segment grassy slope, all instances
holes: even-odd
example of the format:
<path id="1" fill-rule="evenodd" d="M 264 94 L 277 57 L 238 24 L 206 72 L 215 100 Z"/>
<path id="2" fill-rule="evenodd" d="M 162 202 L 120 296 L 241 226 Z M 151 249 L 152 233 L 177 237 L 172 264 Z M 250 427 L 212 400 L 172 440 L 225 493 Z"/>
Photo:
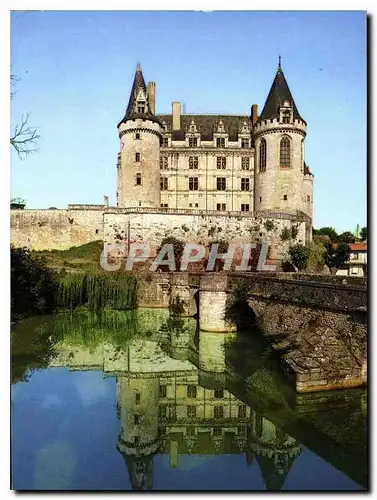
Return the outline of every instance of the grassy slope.
<path id="1" fill-rule="evenodd" d="M 33 251 L 33 255 L 43 256 L 46 260 L 46 264 L 50 267 L 57 270 L 68 269 L 97 270 L 101 270 L 100 261 L 100 255 L 103 248 L 103 241 L 98 240 L 79 246 L 71 248 L 67 250 L 51 250 Z"/>

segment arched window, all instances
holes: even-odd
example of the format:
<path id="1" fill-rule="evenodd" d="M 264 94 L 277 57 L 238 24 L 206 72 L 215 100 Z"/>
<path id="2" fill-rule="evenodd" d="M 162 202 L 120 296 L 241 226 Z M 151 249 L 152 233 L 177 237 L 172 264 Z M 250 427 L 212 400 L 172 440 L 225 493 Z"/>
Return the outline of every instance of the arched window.
<path id="1" fill-rule="evenodd" d="M 259 170 L 260 172 L 264 172 L 266 169 L 266 152 L 267 154 L 266 147 L 266 141 L 263 137 L 260 142 L 259 151 Z"/>
<path id="2" fill-rule="evenodd" d="M 286 168 L 291 166 L 290 142 L 290 138 L 286 136 L 281 139 L 280 146 L 280 167 Z"/>

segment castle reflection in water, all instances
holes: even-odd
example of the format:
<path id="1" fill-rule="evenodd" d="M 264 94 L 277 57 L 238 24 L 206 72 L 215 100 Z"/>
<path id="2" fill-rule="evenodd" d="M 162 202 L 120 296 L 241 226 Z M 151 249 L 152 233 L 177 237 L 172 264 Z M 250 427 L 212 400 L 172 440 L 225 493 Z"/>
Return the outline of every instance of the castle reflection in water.
<path id="1" fill-rule="evenodd" d="M 319 453 L 353 476 L 353 466 L 349 468 L 350 460 L 337 464 L 340 447 L 345 442 L 342 436 L 333 449 L 328 447 L 329 439 L 322 433 L 328 422 L 325 412 L 317 412 L 318 404 L 305 395 L 305 408 L 309 407 L 308 422 L 313 436 L 303 427 L 304 433 L 300 433 L 300 423 L 293 432 L 297 438 L 286 433 L 279 424 L 282 414 L 286 421 L 301 422 L 296 409 L 292 411 L 284 395 L 284 387 L 275 383 L 276 379 L 261 361 L 263 357 L 254 344 L 249 352 L 241 344 L 241 351 L 232 356 L 232 346 L 239 333 L 228 334 L 199 332 L 196 321 L 191 318 L 175 320 L 166 315 L 167 311 L 138 311 L 137 334 L 122 347 L 109 341 L 97 342 L 89 348 L 71 341 L 75 328 L 69 323 L 69 335 L 61 335 L 56 345 L 56 353 L 49 366 L 65 366 L 75 370 L 101 369 L 107 376 L 116 376 L 117 415 L 120 421 L 120 429 L 116 446 L 125 460 L 133 490 L 153 489 L 153 465 L 156 454 L 168 454 L 171 468 L 179 467 L 180 457 L 187 455 L 209 455 L 232 454 L 244 455 L 246 464 L 258 463 L 267 490 L 281 490 L 294 461 L 302 449 L 297 439 L 313 448 L 321 441 Z M 239 371 L 231 362 L 243 358 Z M 357 403 L 356 413 L 360 413 L 360 399 L 353 398 Z M 344 408 L 344 397 L 337 396 L 339 400 Z M 64 331 L 64 322 L 56 322 Z M 326 432 L 335 435 L 330 427 Z M 334 427 L 339 427 L 334 420 Z"/>

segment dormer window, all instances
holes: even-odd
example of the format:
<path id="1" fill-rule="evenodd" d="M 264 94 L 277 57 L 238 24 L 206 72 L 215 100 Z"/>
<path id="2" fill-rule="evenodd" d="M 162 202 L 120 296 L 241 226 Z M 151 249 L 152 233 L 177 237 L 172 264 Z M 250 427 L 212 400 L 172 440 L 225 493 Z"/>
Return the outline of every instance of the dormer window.
<path id="1" fill-rule="evenodd" d="M 221 137 L 218 137 L 216 140 L 216 146 L 219 148 L 225 148 L 225 138 Z"/>
<path id="2" fill-rule="evenodd" d="M 249 139 L 243 138 L 241 138 L 241 148 L 249 148 Z"/>
<path id="3" fill-rule="evenodd" d="M 190 148 L 197 147 L 197 138 L 195 137 L 190 137 L 189 140 L 189 146 Z"/>
<path id="4" fill-rule="evenodd" d="M 144 113 L 145 111 L 145 102 L 141 102 L 140 100 L 137 105 L 137 109 L 138 113 Z"/>
<path id="5" fill-rule="evenodd" d="M 293 119 L 293 110 L 288 101 L 286 101 L 283 106 L 280 110 L 280 123 L 287 124 L 288 124 L 292 123 Z"/>

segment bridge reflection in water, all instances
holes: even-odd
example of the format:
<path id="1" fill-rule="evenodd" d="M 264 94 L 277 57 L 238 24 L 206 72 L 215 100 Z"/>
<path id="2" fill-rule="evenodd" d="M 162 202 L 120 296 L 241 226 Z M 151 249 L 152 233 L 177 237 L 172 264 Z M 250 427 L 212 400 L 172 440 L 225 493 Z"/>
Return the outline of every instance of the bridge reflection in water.
<path id="1" fill-rule="evenodd" d="M 83 318 L 61 315 L 55 322 L 55 352 L 48 366 L 65 366 L 74 369 L 101 369 L 109 376 L 116 377 L 117 415 L 120 421 L 120 430 L 116 446 L 126 462 L 133 490 L 153 489 L 153 463 L 155 454 L 168 454 L 170 467 L 179 467 L 180 456 L 192 454 L 199 455 L 242 454 L 247 464 L 258 462 L 267 490 L 280 490 L 303 446 L 311 450 L 365 488 L 367 487 L 366 414 L 366 389 L 354 389 L 312 394 L 296 394 L 281 375 L 275 359 L 257 335 L 252 332 L 224 333 L 199 332 L 197 322 L 191 318 L 171 319 L 167 310 L 137 310 L 129 313 L 133 330 L 123 344 L 101 336 L 89 348 L 75 341 L 75 327 L 83 329 Z"/>

